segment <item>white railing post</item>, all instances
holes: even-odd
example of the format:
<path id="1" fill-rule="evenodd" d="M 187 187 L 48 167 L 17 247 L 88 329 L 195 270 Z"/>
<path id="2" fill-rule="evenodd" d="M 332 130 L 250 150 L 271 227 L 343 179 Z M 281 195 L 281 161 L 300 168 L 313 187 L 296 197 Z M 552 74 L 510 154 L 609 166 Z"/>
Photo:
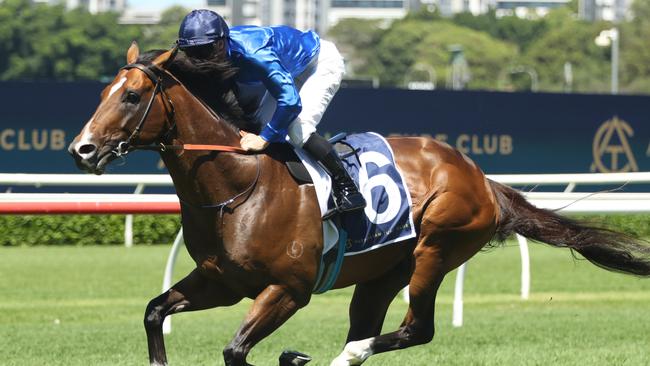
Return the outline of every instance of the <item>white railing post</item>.
<path id="1" fill-rule="evenodd" d="M 127 214 L 125 218 L 125 228 L 124 235 L 125 247 L 129 248 L 133 246 L 133 214 Z M 145 185 L 141 183 L 136 186 L 134 194 L 141 194 L 144 190 Z"/>
<path id="2" fill-rule="evenodd" d="M 163 278 L 162 292 L 165 292 L 171 288 L 172 282 L 173 272 L 177 256 L 181 246 L 183 242 L 183 232 L 182 227 L 177 234 L 169 255 L 167 261 Z M 171 334 L 171 317 L 167 316 L 163 323 L 163 334 Z"/>
<path id="3" fill-rule="evenodd" d="M 452 324 L 455 327 L 461 327 L 463 324 L 463 287 L 467 261 L 458 268 L 456 276 L 453 307 Z"/>
<path id="4" fill-rule="evenodd" d="M 530 262 L 529 251 L 527 243 L 527 239 L 523 236 L 516 234 L 519 245 L 521 260 L 521 298 L 524 300 L 528 300 L 530 293 L 530 283 L 531 279 L 530 272 Z"/>

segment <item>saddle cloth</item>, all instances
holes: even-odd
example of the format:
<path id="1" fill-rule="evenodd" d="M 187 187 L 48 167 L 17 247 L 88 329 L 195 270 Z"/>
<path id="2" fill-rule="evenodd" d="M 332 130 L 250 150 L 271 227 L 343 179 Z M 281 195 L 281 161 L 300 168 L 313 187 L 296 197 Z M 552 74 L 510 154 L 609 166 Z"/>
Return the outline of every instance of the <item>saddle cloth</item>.
<path id="1" fill-rule="evenodd" d="M 368 204 L 364 210 L 342 214 L 339 227 L 331 220 L 323 221 L 324 254 L 334 247 L 339 239 L 340 231 L 344 231 L 347 238 L 345 244 L 345 256 L 355 255 L 412 238 L 416 236 L 411 209 L 411 198 L 402 175 L 396 167 L 392 150 L 386 140 L 375 132 L 347 135 L 340 143 L 349 146 L 351 152 L 341 156 L 344 166 L 359 188 Z M 314 184 L 322 215 L 335 205 L 331 196 L 332 182 L 328 174 L 302 149 L 296 148 L 295 151 L 305 166 Z"/>

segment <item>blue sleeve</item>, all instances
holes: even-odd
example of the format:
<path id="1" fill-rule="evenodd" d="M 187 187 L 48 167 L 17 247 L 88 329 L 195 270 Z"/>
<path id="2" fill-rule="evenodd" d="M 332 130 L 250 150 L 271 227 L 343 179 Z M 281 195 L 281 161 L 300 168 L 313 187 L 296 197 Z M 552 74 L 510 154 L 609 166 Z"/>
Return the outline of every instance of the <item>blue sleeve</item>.
<path id="1" fill-rule="evenodd" d="M 292 76 L 283 66 L 280 62 L 279 58 L 270 52 L 269 53 L 257 54 L 253 61 L 256 65 L 259 73 L 260 80 L 265 86 L 269 93 L 276 99 L 277 103 L 276 109 L 271 119 L 262 130 L 260 134 L 263 139 L 269 142 L 285 142 L 288 126 L 298 116 L 302 109 L 301 100 Z"/>

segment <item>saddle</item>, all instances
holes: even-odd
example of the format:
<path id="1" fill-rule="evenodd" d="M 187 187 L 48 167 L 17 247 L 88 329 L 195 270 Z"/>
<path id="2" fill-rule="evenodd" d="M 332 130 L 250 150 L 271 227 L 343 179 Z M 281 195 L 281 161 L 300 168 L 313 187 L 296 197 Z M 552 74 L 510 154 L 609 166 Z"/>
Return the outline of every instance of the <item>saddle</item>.
<path id="1" fill-rule="evenodd" d="M 335 216 L 333 220 L 323 220 L 323 251 L 314 293 L 321 293 L 330 289 L 334 284 L 342 265 L 344 256 L 356 255 L 407 240 L 415 236 L 411 207 L 411 200 L 403 177 L 397 168 L 391 147 L 383 137 L 375 133 L 370 132 L 348 135 L 340 134 L 330 139 L 342 160 L 351 177 L 366 195 L 368 206 L 364 209 Z M 273 158 L 285 163 L 290 173 L 299 184 L 313 183 L 321 214 L 325 213 L 333 207 L 334 201 L 331 196 L 331 180 L 325 171 L 309 156 L 299 149 L 293 150 L 289 144 L 275 144 L 267 153 Z"/>
<path id="2" fill-rule="evenodd" d="M 266 154 L 276 161 L 283 162 L 290 174 L 299 185 L 306 184 L 312 184 L 313 182 L 307 170 L 304 166 L 302 162 L 294 151 L 292 146 L 286 143 L 271 143 L 264 152 Z"/>
<path id="3" fill-rule="evenodd" d="M 316 284 L 313 290 L 314 293 L 323 293 L 330 289 L 334 284 L 340 270 L 345 252 L 347 237 L 347 232 L 340 228 L 340 220 L 338 217 L 335 223 L 324 223 L 325 248 L 321 258 Z M 306 184 L 313 184 L 314 182 L 309 172 L 304 164 L 291 145 L 284 143 L 279 143 L 270 145 L 265 152 L 272 158 L 284 163 L 290 174 L 299 185 Z M 356 153 L 352 147 L 343 141 L 348 134 L 341 133 L 328 140 L 334 147 L 339 154 L 343 159 Z M 294 365 L 286 360 L 282 365 Z M 292 358 L 293 362 L 298 359 Z M 326 242 L 331 242 L 329 246 Z M 301 365 L 304 363 L 295 363 Z M 325 229 L 330 226 L 329 230 Z M 307 358 L 305 363 L 309 361 Z"/>
<path id="4" fill-rule="evenodd" d="M 306 184 L 313 184 L 313 181 L 305 166 L 295 152 L 291 145 L 284 143 L 276 143 L 270 145 L 265 152 L 267 154 L 274 159 L 284 163 L 290 174 L 299 185 Z M 340 133 L 329 139 L 329 142 L 333 144 L 335 149 L 341 154 L 352 154 L 355 152 L 346 144 L 340 142 L 348 135 L 345 133 Z"/>

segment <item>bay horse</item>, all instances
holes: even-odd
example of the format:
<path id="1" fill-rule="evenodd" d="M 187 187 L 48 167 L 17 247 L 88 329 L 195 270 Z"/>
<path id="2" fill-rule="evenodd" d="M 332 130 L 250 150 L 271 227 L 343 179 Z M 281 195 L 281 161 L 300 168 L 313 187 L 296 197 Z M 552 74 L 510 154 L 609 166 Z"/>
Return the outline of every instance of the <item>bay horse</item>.
<path id="1" fill-rule="evenodd" d="M 197 266 L 187 276 L 150 302 L 146 308 L 144 319 L 151 365 L 167 365 L 162 328 L 163 319 L 171 314 L 233 305 L 245 297 L 255 300 L 232 341 L 222 350 L 226 366 L 247 365 L 246 358 L 251 349 L 309 303 L 318 272 L 323 245 L 321 216 L 313 185 L 297 183 L 271 149 L 258 154 L 243 154 L 234 149 L 220 152 L 189 148 L 190 144 L 217 144 L 239 147 L 240 130 L 233 121 L 241 117 L 228 82 L 236 70 L 211 85 L 218 98 L 214 112 L 190 90 L 191 75 L 184 75 L 176 49 L 141 55 L 135 41 L 127 51 L 126 64 L 102 93 L 99 107 L 68 148 L 80 168 L 101 175 L 110 161 L 132 150 L 147 148 L 158 150 L 171 176 L 181 204 L 182 225 L 187 249 Z M 411 197 L 416 237 L 403 243 L 346 258 L 334 288 L 356 285 L 348 313 L 350 324 L 345 347 L 330 365 L 360 365 L 371 355 L 427 343 L 434 337 L 434 309 L 437 291 L 445 275 L 469 259 L 492 240 L 502 240 L 514 233 L 555 246 L 573 249 L 595 264 L 610 270 L 650 277 L 650 249 L 646 242 L 618 233 L 580 223 L 532 205 L 515 190 L 487 179 L 479 167 L 466 156 L 446 144 L 424 137 L 388 138 Z M 393 332 L 380 334 L 388 306 L 399 291 L 408 284 L 410 303 L 401 326 Z"/>

